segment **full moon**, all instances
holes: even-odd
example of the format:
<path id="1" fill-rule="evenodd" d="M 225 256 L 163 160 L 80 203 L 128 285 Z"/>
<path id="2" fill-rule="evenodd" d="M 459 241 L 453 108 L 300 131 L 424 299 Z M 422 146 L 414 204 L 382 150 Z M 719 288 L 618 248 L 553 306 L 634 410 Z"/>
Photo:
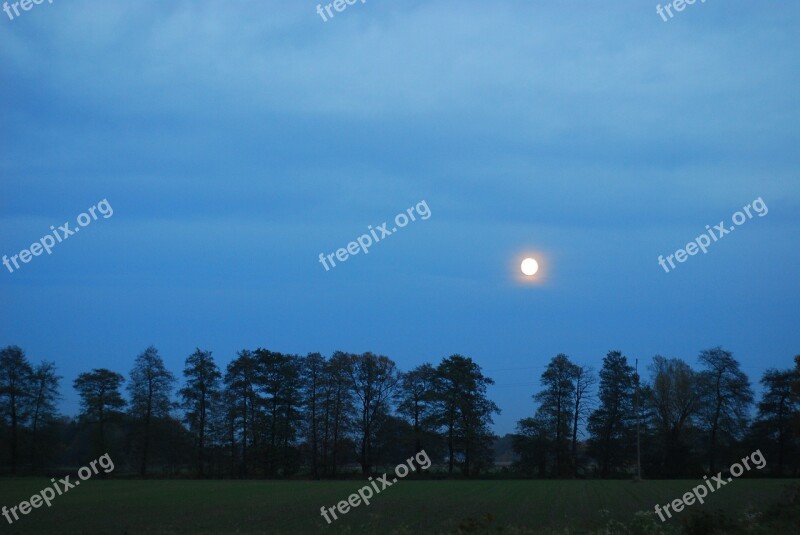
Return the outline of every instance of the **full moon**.
<path id="1" fill-rule="evenodd" d="M 531 258 L 527 258 L 522 261 L 521 266 L 521 270 L 524 275 L 528 276 L 532 276 L 537 273 L 539 267 L 538 263 L 535 259 Z"/>

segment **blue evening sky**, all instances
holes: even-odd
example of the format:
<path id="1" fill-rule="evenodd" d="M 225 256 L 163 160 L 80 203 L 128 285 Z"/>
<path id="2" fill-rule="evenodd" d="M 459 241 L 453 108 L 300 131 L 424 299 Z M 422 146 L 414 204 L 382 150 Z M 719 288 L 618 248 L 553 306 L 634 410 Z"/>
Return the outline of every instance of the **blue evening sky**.
<path id="1" fill-rule="evenodd" d="M 618 349 L 643 367 L 656 354 L 680 357 L 695 365 L 699 350 L 720 344 L 733 352 L 755 383 L 767 367 L 788 367 L 800 348 L 800 244 L 798 2 L 699 1 L 663 23 L 651 1 L 366 0 L 323 22 L 313 1 L 185 1 L 57 0 L 36 5 L 13 20 L 0 11 L 0 251 L 10 257 L 105 198 L 115 211 L 12 273 L 0 265 L 0 346 L 19 344 L 33 361 L 54 360 L 63 376 L 64 411 L 75 415 L 78 405 L 72 382 L 78 373 L 103 366 L 127 374 L 137 354 L 153 343 L 176 374 L 195 347 L 211 350 L 223 369 L 240 349 L 262 347 L 287 353 L 369 351 L 389 355 L 404 370 L 457 353 L 473 357 L 497 383 L 489 393 L 502 409 L 494 430 L 503 434 L 535 409 L 531 398 L 546 362 L 559 352 L 598 369 L 607 350 Z M 433 213 L 327 272 L 317 260 L 424 199 Z M 760 196 L 769 209 L 667 274 L 658 264 L 657 256 L 670 254 Z M 517 281 L 517 257 L 532 250 L 544 265 L 536 285 Z"/>

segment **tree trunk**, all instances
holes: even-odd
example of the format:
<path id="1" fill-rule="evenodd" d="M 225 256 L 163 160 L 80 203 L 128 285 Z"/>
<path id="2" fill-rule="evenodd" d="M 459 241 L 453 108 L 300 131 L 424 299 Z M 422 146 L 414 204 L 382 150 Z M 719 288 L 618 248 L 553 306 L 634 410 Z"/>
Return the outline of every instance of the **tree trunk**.
<path id="1" fill-rule="evenodd" d="M 204 478 L 204 461 L 205 439 L 206 417 L 206 393 L 205 384 L 201 388 L 200 415 L 199 447 L 198 458 L 198 474 L 200 478 Z"/>
<path id="2" fill-rule="evenodd" d="M 247 470 L 246 460 L 247 458 L 247 421 L 248 417 L 247 402 L 246 394 L 243 400 L 244 403 L 243 408 L 243 414 L 242 423 L 243 427 L 242 438 L 242 458 L 240 464 L 240 477 L 246 476 Z"/>
<path id="3" fill-rule="evenodd" d="M 574 476 L 577 477 L 577 472 L 578 468 L 577 463 L 577 434 L 578 430 L 579 410 L 579 405 L 576 401 L 576 408 L 573 421 L 572 440 L 571 451 L 573 468 L 574 472 Z"/>
<path id="4" fill-rule="evenodd" d="M 368 446 L 369 426 L 366 406 L 362 414 L 363 430 L 363 434 L 361 442 L 361 455 L 362 475 L 368 475 L 369 471 L 368 452 Z"/>
<path id="5" fill-rule="evenodd" d="M 150 411 L 148 410 L 145 418 L 144 435 L 142 457 L 140 470 L 140 474 L 143 478 L 146 474 L 148 458 L 148 453 L 150 437 Z"/>
<path id="6" fill-rule="evenodd" d="M 17 467 L 17 456 L 18 428 L 16 404 L 15 385 L 12 384 L 11 389 L 11 427 L 12 431 L 11 436 L 11 474 L 15 476 Z"/>
<path id="7" fill-rule="evenodd" d="M 39 418 L 39 407 L 38 402 L 37 404 L 32 424 L 32 432 L 30 454 L 30 461 L 32 470 L 35 472 L 36 464 L 36 456 L 37 438 Z"/>
<path id="8" fill-rule="evenodd" d="M 335 475 L 337 471 L 337 459 L 339 436 L 339 428 L 341 413 L 341 386 L 337 384 L 337 391 L 334 415 L 334 422 L 332 450 L 332 474 Z"/>
<path id="9" fill-rule="evenodd" d="M 415 444 L 415 453 L 418 453 L 422 451 L 421 438 L 421 431 L 419 421 L 419 410 L 415 408 L 414 417 Z"/>
<path id="10" fill-rule="evenodd" d="M 315 480 L 319 478 L 318 470 L 318 454 L 317 431 L 316 400 L 316 376 L 315 374 L 312 385 L 311 400 L 311 405 L 310 409 L 311 413 L 312 441 L 312 474 Z"/>
<path id="11" fill-rule="evenodd" d="M 716 390 L 716 399 L 715 412 L 710 435 L 709 454 L 709 470 L 712 474 L 716 473 L 715 468 L 716 447 L 718 424 L 721 410 L 722 398 L 720 390 L 721 372 L 717 375 Z"/>
<path id="12" fill-rule="evenodd" d="M 558 394 L 556 408 L 556 476 L 559 477 L 562 475 L 562 469 L 561 465 L 562 455 L 561 424 L 562 420 L 561 401 L 561 393 Z"/>
<path id="13" fill-rule="evenodd" d="M 454 444 L 453 429 L 453 425 L 451 422 L 448 429 L 448 442 L 449 460 L 448 473 L 452 476 L 454 465 Z"/>
<path id="14" fill-rule="evenodd" d="M 785 400 L 782 398 L 779 405 L 778 416 L 778 451 L 777 472 L 778 476 L 782 476 L 783 474 L 784 439 L 783 410 Z"/>

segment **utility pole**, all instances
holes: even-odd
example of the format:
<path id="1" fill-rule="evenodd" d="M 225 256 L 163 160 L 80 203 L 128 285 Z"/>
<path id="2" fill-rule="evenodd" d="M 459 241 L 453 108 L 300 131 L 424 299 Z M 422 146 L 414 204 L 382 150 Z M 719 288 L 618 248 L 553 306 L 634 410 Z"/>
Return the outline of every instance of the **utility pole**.
<path id="1" fill-rule="evenodd" d="M 636 360 L 635 375 L 634 377 L 636 385 L 635 399 L 636 421 L 636 434 L 637 442 L 636 440 L 637 454 L 637 472 L 636 479 L 637 481 L 641 480 L 641 468 L 640 445 L 640 421 L 639 398 L 639 386 L 638 363 L 638 357 Z"/>

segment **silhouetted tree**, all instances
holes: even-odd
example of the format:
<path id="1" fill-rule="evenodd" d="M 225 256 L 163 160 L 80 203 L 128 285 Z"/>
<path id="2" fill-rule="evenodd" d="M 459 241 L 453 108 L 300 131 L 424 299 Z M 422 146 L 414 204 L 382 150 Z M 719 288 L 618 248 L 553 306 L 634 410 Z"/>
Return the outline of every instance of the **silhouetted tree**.
<path id="1" fill-rule="evenodd" d="M 45 425 L 52 423 L 57 415 L 56 403 L 60 399 L 59 386 L 60 376 L 56 375 L 54 362 L 43 362 L 35 368 L 31 376 L 31 441 L 30 454 L 31 466 L 35 470 L 37 466 L 37 455 L 41 428 Z"/>
<path id="2" fill-rule="evenodd" d="M 273 477 L 280 467 L 285 473 L 295 469 L 297 456 L 293 446 L 301 419 L 300 405 L 302 400 L 300 375 L 301 371 L 301 362 L 299 357 L 261 349 L 257 349 L 254 353 L 256 364 L 255 386 L 257 397 L 258 421 L 263 424 L 260 430 L 263 458 L 266 473 Z"/>
<path id="3" fill-rule="evenodd" d="M 522 418 L 517 423 L 517 432 L 512 437 L 513 448 L 519 459 L 516 464 L 517 468 L 526 475 L 537 475 L 541 477 L 546 476 L 550 454 L 553 449 L 548 430 L 548 422 L 536 417 Z"/>
<path id="4" fill-rule="evenodd" d="M 689 454 L 689 441 L 686 435 L 698 410 L 700 400 L 696 374 L 685 361 L 675 358 L 668 359 L 661 356 L 655 356 L 651 368 L 653 378 L 648 401 L 651 407 L 655 425 L 660 436 L 661 444 L 662 467 L 667 475 L 676 476 L 686 471 Z"/>
<path id="5" fill-rule="evenodd" d="M 20 430 L 29 416 L 30 401 L 33 371 L 29 362 L 21 348 L 17 346 L 9 346 L 0 350 L 0 410 L 4 420 L 8 422 L 10 429 L 10 447 L 11 473 L 16 474 L 18 462 L 20 437 Z"/>
<path id="6" fill-rule="evenodd" d="M 493 457 L 491 448 L 494 436 L 489 427 L 493 422 L 493 414 L 499 414 L 500 410 L 486 395 L 488 385 L 494 384 L 493 380 L 483 375 L 481 367 L 470 358 L 455 354 L 445 359 L 436 368 L 436 380 L 437 420 L 444 429 L 448 452 L 448 472 L 452 473 L 457 457 L 463 459 L 462 470 L 465 476 L 471 476 L 473 467 L 479 468 L 490 463 Z"/>
<path id="7" fill-rule="evenodd" d="M 398 381 L 398 377 L 395 363 L 387 357 L 375 355 L 369 352 L 359 355 L 350 355 L 350 365 L 348 369 L 350 375 L 352 391 L 358 404 L 360 435 L 360 461 L 363 474 L 370 474 L 373 460 L 372 451 L 372 445 L 377 428 L 376 421 L 389 412 L 389 403 Z"/>
<path id="8" fill-rule="evenodd" d="M 575 401 L 576 395 L 575 380 L 580 368 L 572 363 L 566 355 L 560 354 L 551 360 L 546 369 L 541 376 L 541 382 L 544 389 L 533 396 L 539 404 L 537 411 L 537 419 L 545 425 L 552 445 L 555 462 L 555 476 L 561 476 L 566 474 L 566 468 L 565 459 L 569 450 L 568 439 L 570 435 L 571 421 L 575 412 Z"/>
<path id="9" fill-rule="evenodd" d="M 312 477 L 319 478 L 320 472 L 319 468 L 320 462 L 320 443 L 324 428 L 324 420 L 321 409 L 324 405 L 323 388 L 326 361 L 320 353 L 309 353 L 303 361 L 303 375 L 304 379 L 303 392 L 303 398 L 306 438 L 309 443 L 310 451 Z"/>
<path id="10" fill-rule="evenodd" d="M 402 374 L 399 387 L 397 412 L 409 422 L 413 429 L 414 447 L 414 453 L 418 453 L 424 449 L 422 444 L 424 436 L 429 436 L 435 429 L 436 371 L 431 364 L 426 363 L 417 367 L 410 371 Z"/>
<path id="11" fill-rule="evenodd" d="M 130 414 L 135 422 L 139 423 L 143 429 L 141 451 L 140 475 L 146 475 L 154 420 L 167 417 L 172 407 L 171 394 L 175 378 L 173 374 L 166 368 L 163 361 L 155 347 L 149 346 L 144 352 L 137 356 L 130 377 L 128 388 L 130 395 Z"/>
<path id="12" fill-rule="evenodd" d="M 592 369 L 588 367 L 576 365 L 574 369 L 573 379 L 574 383 L 573 403 L 571 452 L 574 475 L 577 476 L 579 467 L 577 448 L 579 426 L 585 421 L 589 414 L 589 401 L 593 388 L 596 383 L 596 378 Z"/>
<path id="13" fill-rule="evenodd" d="M 74 387 L 78 392 L 81 398 L 81 418 L 84 422 L 98 425 L 99 433 L 100 451 L 107 452 L 105 429 L 107 423 L 119 417 L 126 404 L 119 390 L 124 380 L 123 375 L 103 368 L 80 374 L 74 381 Z"/>
<path id="14" fill-rule="evenodd" d="M 635 446 L 635 428 L 634 397 L 635 393 L 634 368 L 627 363 L 627 358 L 618 351 L 609 351 L 603 361 L 600 373 L 599 396 L 599 405 L 589 418 L 587 427 L 590 434 L 589 450 L 599 463 L 601 477 L 607 477 L 612 470 L 619 470 L 630 457 Z"/>
<path id="15" fill-rule="evenodd" d="M 186 380 L 185 386 L 179 391 L 182 400 L 181 405 L 185 412 L 184 420 L 193 436 L 195 441 L 197 466 L 197 474 L 202 478 L 205 473 L 206 438 L 210 433 L 210 425 L 213 420 L 212 411 L 217 408 L 220 402 L 220 388 L 221 374 L 214 360 L 210 351 L 203 351 L 198 348 L 186 359 L 183 374 Z"/>
<path id="16" fill-rule="evenodd" d="M 282 469 L 284 475 L 290 475 L 296 472 L 300 467 L 300 452 L 296 445 L 297 440 L 302 431 L 303 419 L 303 380 L 302 376 L 303 366 L 303 358 L 298 355 L 290 355 L 281 370 L 281 374 L 283 383 L 281 391 L 281 417 L 282 427 L 280 448 L 281 446 Z"/>
<path id="17" fill-rule="evenodd" d="M 241 440 L 241 458 L 239 468 L 239 476 L 246 476 L 248 472 L 248 438 L 255 446 L 255 428 L 257 397 L 255 390 L 257 380 L 256 375 L 257 371 L 256 361 L 252 353 L 248 349 L 238 352 L 238 357 L 228 364 L 224 380 L 226 388 L 230 424 L 231 428 L 230 438 L 232 451 L 235 459 L 237 438 Z"/>
<path id="18" fill-rule="evenodd" d="M 356 411 L 353 393 L 351 389 L 351 376 L 350 372 L 351 360 L 349 354 L 337 351 L 331 357 L 324 367 L 324 375 L 321 387 L 323 391 L 322 396 L 323 428 L 322 457 L 325 461 L 325 472 L 331 475 L 335 475 L 346 446 L 348 433 L 355 428 L 355 417 Z"/>
<path id="19" fill-rule="evenodd" d="M 793 466 L 797 468 L 798 447 L 797 438 L 792 427 L 793 420 L 800 409 L 800 398 L 794 389 L 797 379 L 796 371 L 792 369 L 783 370 L 769 369 L 764 374 L 760 382 L 763 388 L 763 393 L 761 401 L 758 405 L 758 413 L 754 431 L 774 443 L 770 449 L 774 451 L 776 461 L 772 464 L 775 475 L 784 475 L 785 461 L 791 457 Z"/>
<path id="20" fill-rule="evenodd" d="M 732 353 L 717 347 L 700 352 L 699 360 L 704 369 L 698 375 L 698 385 L 700 392 L 699 409 L 699 418 L 708 437 L 708 461 L 710 473 L 716 473 L 717 450 L 722 437 L 727 442 L 741 438 L 747 427 L 748 411 L 753 402 L 753 393 L 747 376 L 741 370 L 738 362 L 733 358 Z"/>

